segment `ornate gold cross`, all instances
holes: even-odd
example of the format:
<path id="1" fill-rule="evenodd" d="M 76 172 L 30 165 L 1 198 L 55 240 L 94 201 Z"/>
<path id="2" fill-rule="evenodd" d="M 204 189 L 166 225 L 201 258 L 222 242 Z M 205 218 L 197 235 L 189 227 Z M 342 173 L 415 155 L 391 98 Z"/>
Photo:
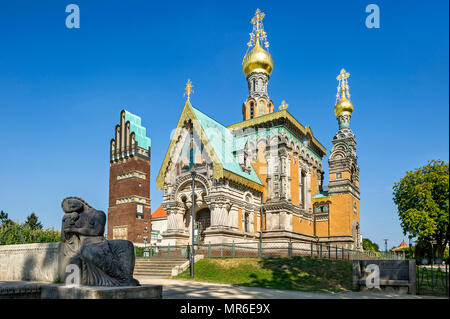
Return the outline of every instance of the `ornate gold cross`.
<path id="1" fill-rule="evenodd" d="M 264 30 L 262 21 L 265 16 L 265 13 L 261 12 L 259 8 L 255 11 L 255 15 L 252 19 L 251 22 L 253 25 L 253 30 L 251 34 L 250 32 L 250 40 L 248 44 L 249 48 L 250 47 L 257 44 L 256 43 L 260 41 L 258 40 L 264 41 L 265 47 L 268 48 L 269 44 L 267 40 L 267 36 L 265 31 Z"/>
<path id="2" fill-rule="evenodd" d="M 348 79 L 350 75 L 344 68 L 342 68 L 339 75 L 335 78 L 339 81 L 337 91 L 337 96 L 336 94 L 337 101 L 340 97 L 340 93 L 342 89 L 342 94 L 348 98 L 350 98 L 349 88 L 348 83 Z"/>
<path id="3" fill-rule="evenodd" d="M 279 110 L 283 110 L 288 108 L 288 104 L 286 104 L 285 100 L 283 100 L 281 105 L 279 106 Z"/>
<path id="4" fill-rule="evenodd" d="M 194 92 L 192 88 L 193 88 L 193 87 L 192 83 L 190 79 L 188 79 L 185 89 L 185 92 L 187 92 L 183 95 L 187 95 L 187 100 L 191 99 L 190 98 L 190 94 Z"/>
<path id="5" fill-rule="evenodd" d="M 258 8 L 255 13 L 255 16 L 252 18 L 251 23 L 254 24 L 256 23 L 256 31 L 258 32 L 257 35 L 257 37 L 260 30 L 260 23 L 265 16 L 265 14 L 261 12 L 259 8 Z"/>

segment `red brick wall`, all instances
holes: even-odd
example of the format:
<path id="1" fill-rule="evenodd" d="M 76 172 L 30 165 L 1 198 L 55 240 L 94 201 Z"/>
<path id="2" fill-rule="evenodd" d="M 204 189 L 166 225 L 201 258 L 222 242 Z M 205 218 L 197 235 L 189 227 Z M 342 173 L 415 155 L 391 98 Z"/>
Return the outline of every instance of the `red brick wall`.
<path id="1" fill-rule="evenodd" d="M 143 242 L 145 236 L 147 236 L 147 242 L 150 242 L 150 220 L 151 216 L 150 195 L 150 160 L 136 156 L 130 158 L 110 163 L 110 179 L 109 198 L 108 221 L 108 239 L 113 239 L 113 230 L 114 226 L 128 225 L 128 240 L 135 242 Z M 144 210 L 143 219 L 136 219 L 136 205 L 139 203 L 133 202 L 121 204 L 115 204 L 118 198 L 128 197 L 134 195 L 147 198 L 147 202 L 144 206 Z M 135 170 L 146 173 L 146 179 L 134 177 L 117 180 L 117 176 Z M 144 226 L 147 226 L 147 232 L 144 232 Z"/>

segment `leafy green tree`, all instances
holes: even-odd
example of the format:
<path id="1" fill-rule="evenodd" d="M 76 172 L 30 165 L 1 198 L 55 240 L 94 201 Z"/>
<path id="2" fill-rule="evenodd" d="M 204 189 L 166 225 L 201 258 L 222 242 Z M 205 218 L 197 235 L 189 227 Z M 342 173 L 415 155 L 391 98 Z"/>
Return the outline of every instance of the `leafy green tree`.
<path id="1" fill-rule="evenodd" d="M 0 212 L 0 224 L 3 224 L 8 218 L 8 214 L 6 213 L 2 210 Z"/>
<path id="2" fill-rule="evenodd" d="M 5 226 L 13 224 L 13 222 L 9 219 L 8 214 L 9 213 L 5 213 L 2 209 L 0 212 L 0 225 L 5 225 Z"/>
<path id="3" fill-rule="evenodd" d="M 379 245 L 373 242 L 369 239 L 367 238 L 363 238 L 362 241 L 363 248 L 365 251 L 374 252 L 379 252 Z"/>
<path id="4" fill-rule="evenodd" d="M 29 226 L 32 230 L 42 230 L 43 226 L 42 225 L 39 221 L 38 218 L 34 212 L 32 212 L 27 218 L 24 224 Z"/>
<path id="5" fill-rule="evenodd" d="M 409 234 L 421 241 L 427 241 L 436 240 L 437 244 L 436 247 L 437 255 L 442 257 L 446 246 L 449 242 L 449 164 L 440 160 L 431 160 L 424 166 L 412 171 L 408 171 L 404 177 L 393 186 L 393 198 L 394 202 L 397 206 L 400 220 L 404 235 Z"/>

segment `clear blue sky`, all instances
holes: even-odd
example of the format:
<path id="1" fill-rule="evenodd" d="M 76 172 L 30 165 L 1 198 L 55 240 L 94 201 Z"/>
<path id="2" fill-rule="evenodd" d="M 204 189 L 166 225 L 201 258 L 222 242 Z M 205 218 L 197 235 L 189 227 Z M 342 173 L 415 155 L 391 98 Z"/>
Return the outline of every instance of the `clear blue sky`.
<path id="1" fill-rule="evenodd" d="M 275 64 L 269 87 L 269 93 L 277 107 L 284 98 L 289 105 L 289 111 L 304 125 L 310 125 L 316 137 L 329 150 L 338 125 L 333 112 L 337 84 L 335 77 L 343 67 L 350 72 L 350 90 L 355 109 L 350 125 L 357 137 L 360 174 L 362 234 L 384 247 L 383 238 L 389 238 L 389 246 L 400 244 L 403 236 L 392 197 L 392 185 L 408 171 L 423 165 L 430 159 L 448 160 L 449 106 L 449 34 L 448 1 L 201 1 L 58 1 L 3 1 L 0 6 L 0 206 L 12 219 L 22 221 L 34 210 L 45 226 L 60 227 L 62 199 L 70 195 L 80 196 L 99 209 L 108 211 L 109 143 L 123 107 L 140 116 L 152 140 L 151 195 L 153 211 L 161 204 L 162 192 L 156 190 L 155 180 L 169 143 L 170 132 L 176 124 L 184 103 L 183 90 L 188 77 L 194 84 L 193 105 L 226 126 L 242 120 L 241 106 L 248 92 L 241 66 L 251 28 L 250 21 L 257 7 L 267 14 L 264 23 Z M 381 10 L 381 29 L 365 28 L 365 6 L 375 2 Z M 71 3 L 78 4 L 81 12 L 80 29 L 67 29 L 65 6 Z M 323 163 L 328 172 L 326 157 Z"/>

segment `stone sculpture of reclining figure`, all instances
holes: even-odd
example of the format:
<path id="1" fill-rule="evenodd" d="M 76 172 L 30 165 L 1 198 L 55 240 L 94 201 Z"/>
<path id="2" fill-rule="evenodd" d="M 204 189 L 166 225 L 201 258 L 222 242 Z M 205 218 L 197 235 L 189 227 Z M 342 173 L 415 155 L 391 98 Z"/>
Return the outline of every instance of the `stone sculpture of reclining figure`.
<path id="1" fill-rule="evenodd" d="M 80 284 L 91 286 L 138 286 L 139 282 L 133 278 L 133 274 L 135 262 L 134 248 L 132 242 L 125 240 L 106 240 L 104 237 L 104 232 L 106 221 L 106 216 L 104 212 L 95 209 L 80 198 L 74 197 L 68 197 L 62 201 L 62 208 L 65 213 L 63 217 L 61 232 L 63 242 L 60 249 L 59 256 L 59 277 L 63 283 L 67 275 L 66 268 L 69 264 L 76 265 L 80 270 Z"/>

